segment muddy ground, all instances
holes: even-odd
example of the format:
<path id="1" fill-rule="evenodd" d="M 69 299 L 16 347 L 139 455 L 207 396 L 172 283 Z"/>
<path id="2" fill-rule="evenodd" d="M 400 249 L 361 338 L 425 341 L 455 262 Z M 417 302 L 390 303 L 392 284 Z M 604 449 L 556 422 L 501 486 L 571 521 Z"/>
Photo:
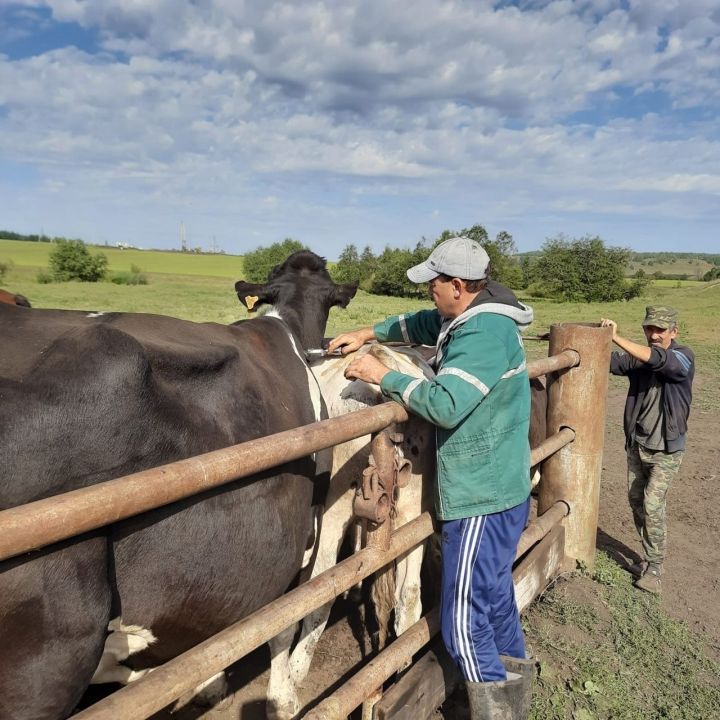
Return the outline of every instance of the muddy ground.
<path id="1" fill-rule="evenodd" d="M 707 639 L 711 653 L 720 660 L 720 525 L 717 520 L 717 496 L 714 492 L 720 483 L 720 410 L 716 406 L 694 411 L 691 417 L 688 445 L 682 468 L 668 498 L 668 554 L 663 582 L 662 604 L 667 613 Z M 626 389 L 622 379 L 611 378 L 609 393 L 597 544 L 622 565 L 628 565 L 638 558 L 641 551 L 626 499 L 626 467 L 623 446 L 622 413 Z M 312 706 L 313 700 L 349 677 L 362 661 L 363 654 L 369 651 L 368 637 L 360 626 L 361 618 L 356 611 L 350 624 L 336 612 L 316 654 L 312 672 L 303 689 L 303 700 Z M 166 712 L 157 715 L 156 719 L 195 720 L 261 720 L 265 717 L 264 692 L 267 681 L 268 653 L 264 647 L 255 652 L 241 668 L 233 668 L 230 681 L 240 690 L 221 707 L 206 709 L 188 707 L 171 715 Z M 464 717 L 463 708 L 454 705 L 438 712 L 438 718 Z M 703 380 L 697 379 L 695 389 L 696 396 L 703 392 Z"/>

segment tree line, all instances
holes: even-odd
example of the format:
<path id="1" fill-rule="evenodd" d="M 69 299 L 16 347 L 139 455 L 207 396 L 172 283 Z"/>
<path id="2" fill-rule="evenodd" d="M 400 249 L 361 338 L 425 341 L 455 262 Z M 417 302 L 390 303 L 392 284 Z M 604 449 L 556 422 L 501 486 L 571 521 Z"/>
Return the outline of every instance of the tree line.
<path id="1" fill-rule="evenodd" d="M 490 258 L 489 275 L 495 280 L 516 290 L 522 290 L 531 296 L 574 302 L 607 302 L 632 298 L 643 294 L 651 278 L 642 276 L 627 280 L 624 275 L 633 253 L 628 248 L 608 247 L 600 237 L 569 238 L 561 235 L 547 240 L 539 252 L 518 258 L 513 237 L 504 230 L 491 239 L 483 225 L 477 224 L 457 231 L 445 230 L 434 241 L 423 238 L 412 248 L 393 248 L 389 246 L 376 255 L 368 245 L 361 250 L 353 243 L 344 247 L 337 262 L 329 268 L 334 281 L 357 283 L 360 289 L 372 294 L 405 297 L 425 296 L 427 288 L 411 283 L 405 274 L 408 268 L 425 260 L 436 246 L 449 238 L 462 235 L 472 238 L 484 247 Z M 244 256 L 245 276 L 252 282 L 265 282 L 270 270 L 290 254 L 305 247 L 301 242 L 287 237 L 283 242 L 255 249 Z"/>
<path id="2" fill-rule="evenodd" d="M 650 275 L 640 268 L 632 279 L 625 278 L 629 263 L 639 255 L 626 248 L 610 247 L 598 236 L 571 238 L 561 235 L 546 240 L 541 250 L 519 256 L 511 234 L 503 230 L 492 239 L 480 223 L 457 231 L 445 230 L 434 240 L 423 237 L 411 248 L 395 248 L 387 246 L 377 255 L 368 245 L 361 250 L 353 244 L 345 245 L 337 261 L 329 267 L 334 281 L 356 283 L 363 290 L 372 294 L 403 297 L 418 297 L 426 295 L 426 288 L 411 283 L 405 274 L 408 268 L 424 261 L 436 246 L 449 238 L 462 235 L 472 238 L 484 247 L 490 258 L 489 276 L 505 285 L 533 297 L 541 297 L 571 302 L 611 302 L 640 296 L 658 273 Z M 42 235 L 24 235 L 0 230 L 0 237 L 54 243 L 48 271 L 38 274 L 38 282 L 61 282 L 71 280 L 92 282 L 107 279 L 109 262 L 103 253 L 91 254 L 83 241 L 78 239 L 52 238 Z M 264 282 L 274 266 L 282 262 L 292 253 L 307 247 L 298 240 L 287 238 L 266 247 L 259 247 L 244 256 L 245 275 L 251 282 Z M 129 273 L 115 273 L 109 280 L 119 284 L 147 284 L 147 277 L 134 265 Z M 720 278 L 720 263 L 706 273 L 703 279 L 709 281 Z M 671 253 L 657 253 L 654 257 L 669 258 Z M 0 275 L 5 275 L 9 267 L 2 265 Z"/>

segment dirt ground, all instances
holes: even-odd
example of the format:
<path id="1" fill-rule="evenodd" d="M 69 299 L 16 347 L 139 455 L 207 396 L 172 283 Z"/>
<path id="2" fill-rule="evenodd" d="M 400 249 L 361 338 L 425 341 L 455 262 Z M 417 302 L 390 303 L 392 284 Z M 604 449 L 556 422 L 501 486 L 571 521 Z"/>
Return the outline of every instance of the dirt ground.
<path id="1" fill-rule="evenodd" d="M 663 585 L 662 605 L 670 616 L 683 622 L 707 639 L 710 652 L 720 660 L 720 525 L 717 521 L 715 490 L 720 482 L 720 443 L 718 439 L 720 424 L 720 407 L 692 412 L 686 454 L 679 476 L 670 491 L 668 499 L 668 554 Z M 622 426 L 622 416 L 626 387 L 622 379 L 610 379 L 597 546 L 608 553 L 621 565 L 629 565 L 639 557 L 641 546 L 636 535 L 626 497 L 626 467 Z M 335 619 L 324 635 L 314 661 L 312 672 L 303 689 L 303 700 L 311 707 L 314 699 L 346 680 L 360 664 L 369 647 L 368 638 L 359 625 L 362 619 L 355 613 L 352 625 L 336 614 Z M 265 717 L 264 696 L 269 658 L 265 647 L 252 654 L 242 668 L 234 668 L 230 675 L 232 684 L 240 689 L 220 707 L 205 710 L 190 706 L 172 715 L 166 712 L 157 715 L 155 720 L 198 720 L 261 720 Z M 437 713 L 438 718 L 461 718 L 468 717 L 461 701 L 455 700 Z M 703 383 L 699 378 L 695 385 L 695 395 L 702 393 Z"/>

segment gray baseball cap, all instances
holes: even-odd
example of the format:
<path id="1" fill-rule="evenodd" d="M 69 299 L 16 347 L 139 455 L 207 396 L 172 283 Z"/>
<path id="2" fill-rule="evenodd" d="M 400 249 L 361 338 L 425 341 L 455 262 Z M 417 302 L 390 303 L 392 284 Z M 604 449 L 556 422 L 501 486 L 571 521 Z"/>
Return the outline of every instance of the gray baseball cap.
<path id="1" fill-rule="evenodd" d="M 467 237 L 456 237 L 444 241 L 432 251 L 427 260 L 407 270 L 407 276 L 413 283 L 422 283 L 429 282 L 441 274 L 454 278 L 469 280 L 484 279 L 487 275 L 487 271 L 490 260 L 488 255 L 480 244 Z"/>

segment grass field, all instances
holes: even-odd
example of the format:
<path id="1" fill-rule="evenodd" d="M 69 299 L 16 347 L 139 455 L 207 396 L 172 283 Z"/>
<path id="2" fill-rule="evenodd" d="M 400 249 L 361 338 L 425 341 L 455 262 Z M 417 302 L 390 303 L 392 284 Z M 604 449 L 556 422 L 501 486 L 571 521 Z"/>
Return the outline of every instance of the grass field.
<path id="1" fill-rule="evenodd" d="M 130 270 L 131 265 L 137 265 L 144 272 L 155 273 L 233 278 L 239 278 L 242 274 L 242 257 L 229 255 L 199 255 L 188 253 L 134 250 L 100 246 L 88 246 L 92 254 L 100 252 L 108 257 L 110 272 Z M 53 247 L 52 243 L 41 243 L 0 239 L 0 262 L 10 260 L 17 266 L 39 270 L 47 268 L 49 255 Z"/>
<path id="2" fill-rule="evenodd" d="M 712 264 L 703 259 L 697 258 L 677 258 L 670 262 L 662 262 L 645 260 L 644 262 L 633 261 L 629 264 L 628 271 L 628 275 L 633 275 L 639 268 L 649 275 L 651 275 L 656 272 L 660 272 L 664 274 L 675 275 L 683 274 L 688 276 L 688 278 L 695 278 L 701 280 L 704 274 L 713 268 Z"/>

